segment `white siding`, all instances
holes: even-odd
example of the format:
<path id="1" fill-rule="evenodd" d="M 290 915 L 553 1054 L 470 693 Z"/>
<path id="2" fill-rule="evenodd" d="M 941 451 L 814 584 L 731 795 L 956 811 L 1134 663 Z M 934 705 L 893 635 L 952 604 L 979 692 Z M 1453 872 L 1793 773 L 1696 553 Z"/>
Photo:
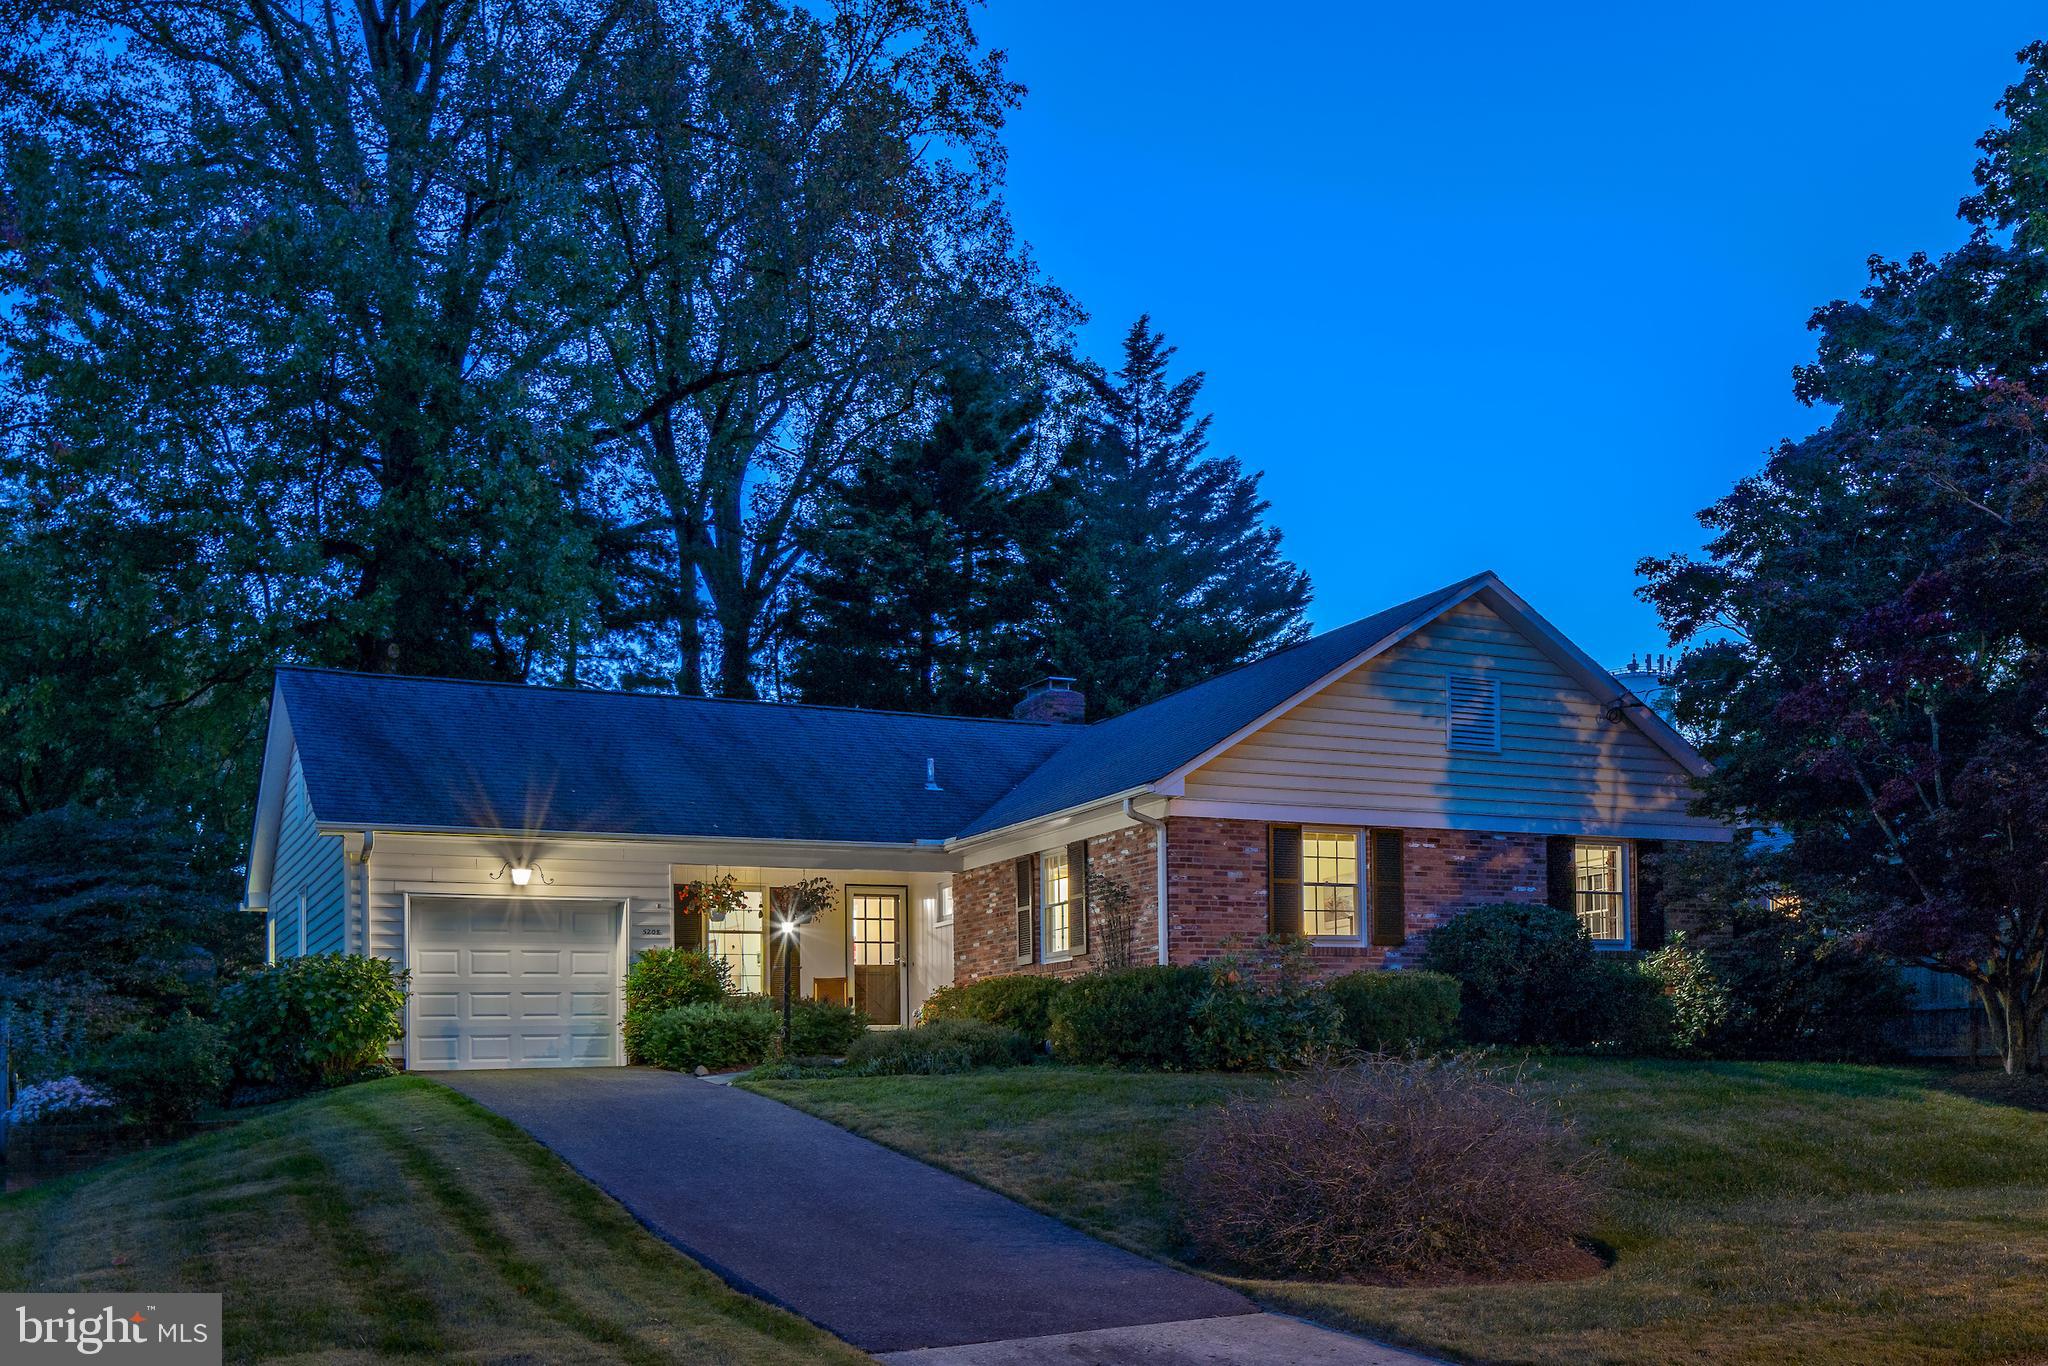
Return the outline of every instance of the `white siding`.
<path id="1" fill-rule="evenodd" d="M 828 876 L 840 890 L 837 911 L 805 930 L 800 960 L 805 992 L 816 977 L 848 976 L 844 889 L 848 884 L 907 887 L 910 962 L 908 1008 L 913 1010 L 933 988 L 952 982 L 951 929 L 934 933 L 924 899 L 936 902 L 948 874 L 942 872 L 779 866 L 744 866 L 675 862 L 675 848 L 658 842 L 552 840 L 526 854 L 551 882 L 536 877 L 524 894 L 554 898 L 615 898 L 629 901 L 628 948 L 632 953 L 673 944 L 672 889 L 675 883 L 731 873 L 743 884 L 770 886 L 805 876 Z M 480 838 L 397 835 L 378 834 L 369 867 L 369 943 L 373 953 L 404 963 L 403 922 L 405 893 L 521 895 L 503 879 L 492 880 L 509 858 L 505 842 Z"/>
<path id="2" fill-rule="evenodd" d="M 1283 809 L 1309 819 L 1318 811 L 1420 827 L 1721 838 L 1721 826 L 1687 813 L 1691 790 L 1686 772 L 1630 723 L 1603 720 L 1601 703 L 1486 605 L 1468 601 L 1186 776 L 1185 802 Z M 1480 674 L 1500 684 L 1500 753 L 1452 751 L 1446 745 L 1447 686 L 1451 671 Z"/>
<path id="3" fill-rule="evenodd" d="M 303 896 L 306 920 L 304 942 L 308 953 L 343 951 L 347 946 L 346 924 L 347 882 L 341 837 L 318 833 L 298 754 L 294 749 L 289 764 L 287 786 L 271 880 L 269 904 L 278 958 L 297 956 L 300 943 L 298 917 Z"/>

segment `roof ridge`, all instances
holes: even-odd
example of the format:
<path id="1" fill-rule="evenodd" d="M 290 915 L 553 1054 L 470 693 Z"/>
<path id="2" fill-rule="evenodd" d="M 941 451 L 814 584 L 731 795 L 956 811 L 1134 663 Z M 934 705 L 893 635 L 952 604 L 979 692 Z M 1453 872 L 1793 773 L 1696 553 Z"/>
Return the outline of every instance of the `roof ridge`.
<path id="1" fill-rule="evenodd" d="M 319 665 L 281 664 L 274 667 L 274 673 L 320 674 L 376 682 L 431 683 L 462 687 L 506 689 L 524 694 L 555 693 L 567 696 L 633 698 L 682 703 L 703 703 L 876 716 L 892 716 L 924 720 L 1046 729 L 1071 728 L 1071 723 L 996 717 L 974 717 L 886 708 L 873 708 L 768 699 L 703 696 L 612 688 L 579 687 L 487 679 L 466 679 L 447 676 L 386 673 Z"/>

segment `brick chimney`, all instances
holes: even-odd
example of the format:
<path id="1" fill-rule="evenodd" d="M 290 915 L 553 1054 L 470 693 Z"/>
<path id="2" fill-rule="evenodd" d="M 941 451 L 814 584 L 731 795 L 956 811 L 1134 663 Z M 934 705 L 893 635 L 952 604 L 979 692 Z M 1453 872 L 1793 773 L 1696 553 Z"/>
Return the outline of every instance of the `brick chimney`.
<path id="1" fill-rule="evenodd" d="M 1014 719 L 1049 722 L 1078 723 L 1085 718 L 1085 694 L 1075 688 L 1075 678 L 1060 676 L 1048 676 L 1028 686 L 1023 698 L 1013 708 L 1012 714 Z"/>

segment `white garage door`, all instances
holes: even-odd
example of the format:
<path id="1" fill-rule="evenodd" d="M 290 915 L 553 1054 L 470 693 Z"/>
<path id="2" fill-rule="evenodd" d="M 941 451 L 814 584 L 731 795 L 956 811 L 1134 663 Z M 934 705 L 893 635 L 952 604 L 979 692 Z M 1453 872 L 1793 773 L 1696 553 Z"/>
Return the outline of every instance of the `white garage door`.
<path id="1" fill-rule="evenodd" d="M 618 902 L 517 899 L 415 898 L 411 901 L 412 1034 L 408 1065 L 420 1070 L 595 1065 L 616 1063 L 617 944 L 621 911 Z"/>

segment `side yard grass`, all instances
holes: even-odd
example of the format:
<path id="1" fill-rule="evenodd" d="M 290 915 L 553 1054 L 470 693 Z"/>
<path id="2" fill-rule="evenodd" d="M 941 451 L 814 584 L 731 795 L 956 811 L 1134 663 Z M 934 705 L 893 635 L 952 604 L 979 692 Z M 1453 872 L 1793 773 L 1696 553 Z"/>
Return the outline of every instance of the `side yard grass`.
<path id="1" fill-rule="evenodd" d="M 234 1127 L 0 1199 L 0 1286 L 24 1291 L 220 1291 L 225 1355 L 230 1361 L 419 1359 L 613 1363 L 861 1361 L 867 1358 L 793 1316 L 740 1294 L 642 1229 L 627 1213 L 512 1126 L 444 1088 L 422 1079 L 392 1078 L 279 1106 Z"/>
<path id="2" fill-rule="evenodd" d="M 1897 1363 L 2026 1361 L 2048 1355 L 2048 1113 L 1957 1092 L 1937 1070 L 1805 1064 L 1728 1064 L 1552 1060 L 1536 1076 L 1609 1156 L 1614 1198 L 1593 1234 L 1616 1254 L 1609 1271 L 1584 1281 L 1405 1288 L 1235 1280 L 1274 1307 L 1451 1357 L 1510 1362 Z M 1208 1075 L 1143 1075 L 1046 1066 L 962 1076 L 763 1081 L 752 1088 L 987 1184 L 1107 1237 L 1159 1256 L 1182 1258 L 1188 1247 L 1162 1180 L 1189 1133 L 1225 1095 L 1270 1082 Z"/>

